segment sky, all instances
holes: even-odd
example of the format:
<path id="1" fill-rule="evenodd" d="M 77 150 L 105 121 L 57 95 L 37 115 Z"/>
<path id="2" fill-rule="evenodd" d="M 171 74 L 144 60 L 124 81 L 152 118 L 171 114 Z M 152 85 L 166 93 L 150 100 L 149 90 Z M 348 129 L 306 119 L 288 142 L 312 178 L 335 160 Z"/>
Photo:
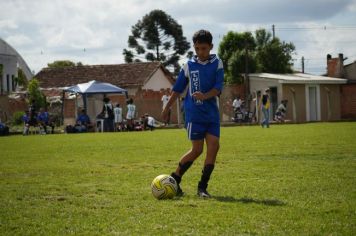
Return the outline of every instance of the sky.
<path id="1" fill-rule="evenodd" d="M 224 35 L 229 31 L 241 32 L 248 31 L 253 32 L 257 29 L 262 28 L 272 32 L 272 25 L 275 25 L 275 36 L 286 42 L 291 42 L 297 47 L 294 56 L 294 69 L 301 70 L 301 57 L 305 57 L 305 73 L 322 74 L 326 72 L 326 55 L 330 54 L 336 58 L 342 52 L 348 59 L 343 63 L 347 64 L 356 61 L 356 0 L 251 0 L 247 1 L 227 0 L 124 0 L 0 0 L 0 37 L 8 43 L 19 52 L 32 70 L 37 73 L 49 63 L 58 60 L 69 60 L 86 64 L 116 64 L 125 63 L 122 53 L 123 49 L 128 47 L 127 40 L 131 32 L 131 27 L 146 14 L 155 9 L 163 10 L 177 21 L 182 26 L 184 35 L 190 42 L 194 32 L 200 29 L 206 29 L 212 32 L 214 39 L 214 48 L 212 53 L 217 53 L 218 46 Z"/>

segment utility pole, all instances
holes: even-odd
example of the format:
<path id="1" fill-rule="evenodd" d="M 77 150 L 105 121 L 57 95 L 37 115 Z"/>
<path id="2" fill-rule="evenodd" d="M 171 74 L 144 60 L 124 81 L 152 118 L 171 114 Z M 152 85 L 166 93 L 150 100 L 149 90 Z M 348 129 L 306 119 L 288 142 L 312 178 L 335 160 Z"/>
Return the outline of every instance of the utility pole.
<path id="1" fill-rule="evenodd" d="M 302 69 L 302 73 L 304 73 L 304 56 L 302 56 L 301 61 Z"/>
<path id="2" fill-rule="evenodd" d="M 245 42 L 245 100 L 247 107 L 248 111 L 250 108 L 250 103 L 249 98 L 250 100 L 249 93 L 250 95 L 249 88 L 249 74 L 248 76 L 249 70 L 248 62 L 249 54 L 249 47 L 247 39 Z"/>
<path id="3" fill-rule="evenodd" d="M 272 34 L 274 40 L 275 37 L 275 25 L 273 23 L 272 28 Z"/>

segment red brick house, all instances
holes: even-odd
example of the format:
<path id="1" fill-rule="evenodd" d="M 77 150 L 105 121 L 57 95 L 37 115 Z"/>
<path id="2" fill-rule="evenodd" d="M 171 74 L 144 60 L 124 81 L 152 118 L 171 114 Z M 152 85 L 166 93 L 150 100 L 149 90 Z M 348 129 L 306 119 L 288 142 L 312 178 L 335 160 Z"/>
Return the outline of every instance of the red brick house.
<path id="1" fill-rule="evenodd" d="M 157 119 L 159 119 L 162 106 L 161 98 L 164 92 L 172 87 L 174 79 L 171 73 L 159 62 L 149 62 L 145 63 L 136 63 L 108 65 L 93 65 L 58 68 L 44 68 L 34 77 L 39 80 L 41 89 L 47 94 L 56 90 L 59 96 L 64 88 L 80 83 L 85 83 L 93 80 L 110 83 L 117 86 L 128 90 L 129 97 L 133 98 L 137 109 L 137 115 L 140 116 L 147 112 Z M 65 123 L 71 123 L 75 117 L 77 108 L 82 106 L 82 99 L 67 99 L 65 101 L 64 115 Z M 88 100 L 91 106 L 88 106 L 88 114 L 93 119 L 101 111 L 103 94 L 89 95 Z M 119 102 L 122 107 L 126 107 L 124 96 L 116 95 L 108 95 L 114 104 Z M 174 109 L 173 117 L 177 116 Z"/>
<path id="2" fill-rule="evenodd" d="M 341 100 L 340 98 L 341 106 L 341 119 L 356 119 L 356 61 L 347 65 L 344 65 L 344 58 L 342 53 L 337 57 L 333 59 L 331 55 L 327 55 L 327 75 L 333 77 L 339 78 L 343 78 L 347 79 L 347 84 L 341 85 Z"/>

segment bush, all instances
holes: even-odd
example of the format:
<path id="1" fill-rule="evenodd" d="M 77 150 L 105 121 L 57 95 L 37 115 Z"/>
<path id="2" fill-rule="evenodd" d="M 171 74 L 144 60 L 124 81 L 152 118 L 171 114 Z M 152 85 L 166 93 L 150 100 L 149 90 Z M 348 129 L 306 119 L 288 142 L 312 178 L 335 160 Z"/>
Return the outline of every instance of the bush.
<path id="1" fill-rule="evenodd" d="M 18 111 L 20 112 L 15 112 L 12 117 L 12 124 L 15 125 L 19 125 L 23 123 L 22 118 L 25 113 L 22 111 Z"/>

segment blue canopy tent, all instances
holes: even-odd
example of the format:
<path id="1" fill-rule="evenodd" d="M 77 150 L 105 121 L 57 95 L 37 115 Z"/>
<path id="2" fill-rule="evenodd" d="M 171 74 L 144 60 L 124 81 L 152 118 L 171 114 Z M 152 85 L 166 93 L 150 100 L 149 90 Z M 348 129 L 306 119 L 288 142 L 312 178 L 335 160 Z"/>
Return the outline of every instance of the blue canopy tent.
<path id="1" fill-rule="evenodd" d="M 63 90 L 63 102 L 64 100 L 65 92 L 68 92 L 82 95 L 83 101 L 84 109 L 87 110 L 87 95 L 90 94 L 124 94 L 128 99 L 128 94 L 127 90 L 121 88 L 111 84 L 93 80 L 86 83 L 83 83 L 72 86 Z M 62 102 L 62 116 L 64 113 L 64 107 Z"/>

